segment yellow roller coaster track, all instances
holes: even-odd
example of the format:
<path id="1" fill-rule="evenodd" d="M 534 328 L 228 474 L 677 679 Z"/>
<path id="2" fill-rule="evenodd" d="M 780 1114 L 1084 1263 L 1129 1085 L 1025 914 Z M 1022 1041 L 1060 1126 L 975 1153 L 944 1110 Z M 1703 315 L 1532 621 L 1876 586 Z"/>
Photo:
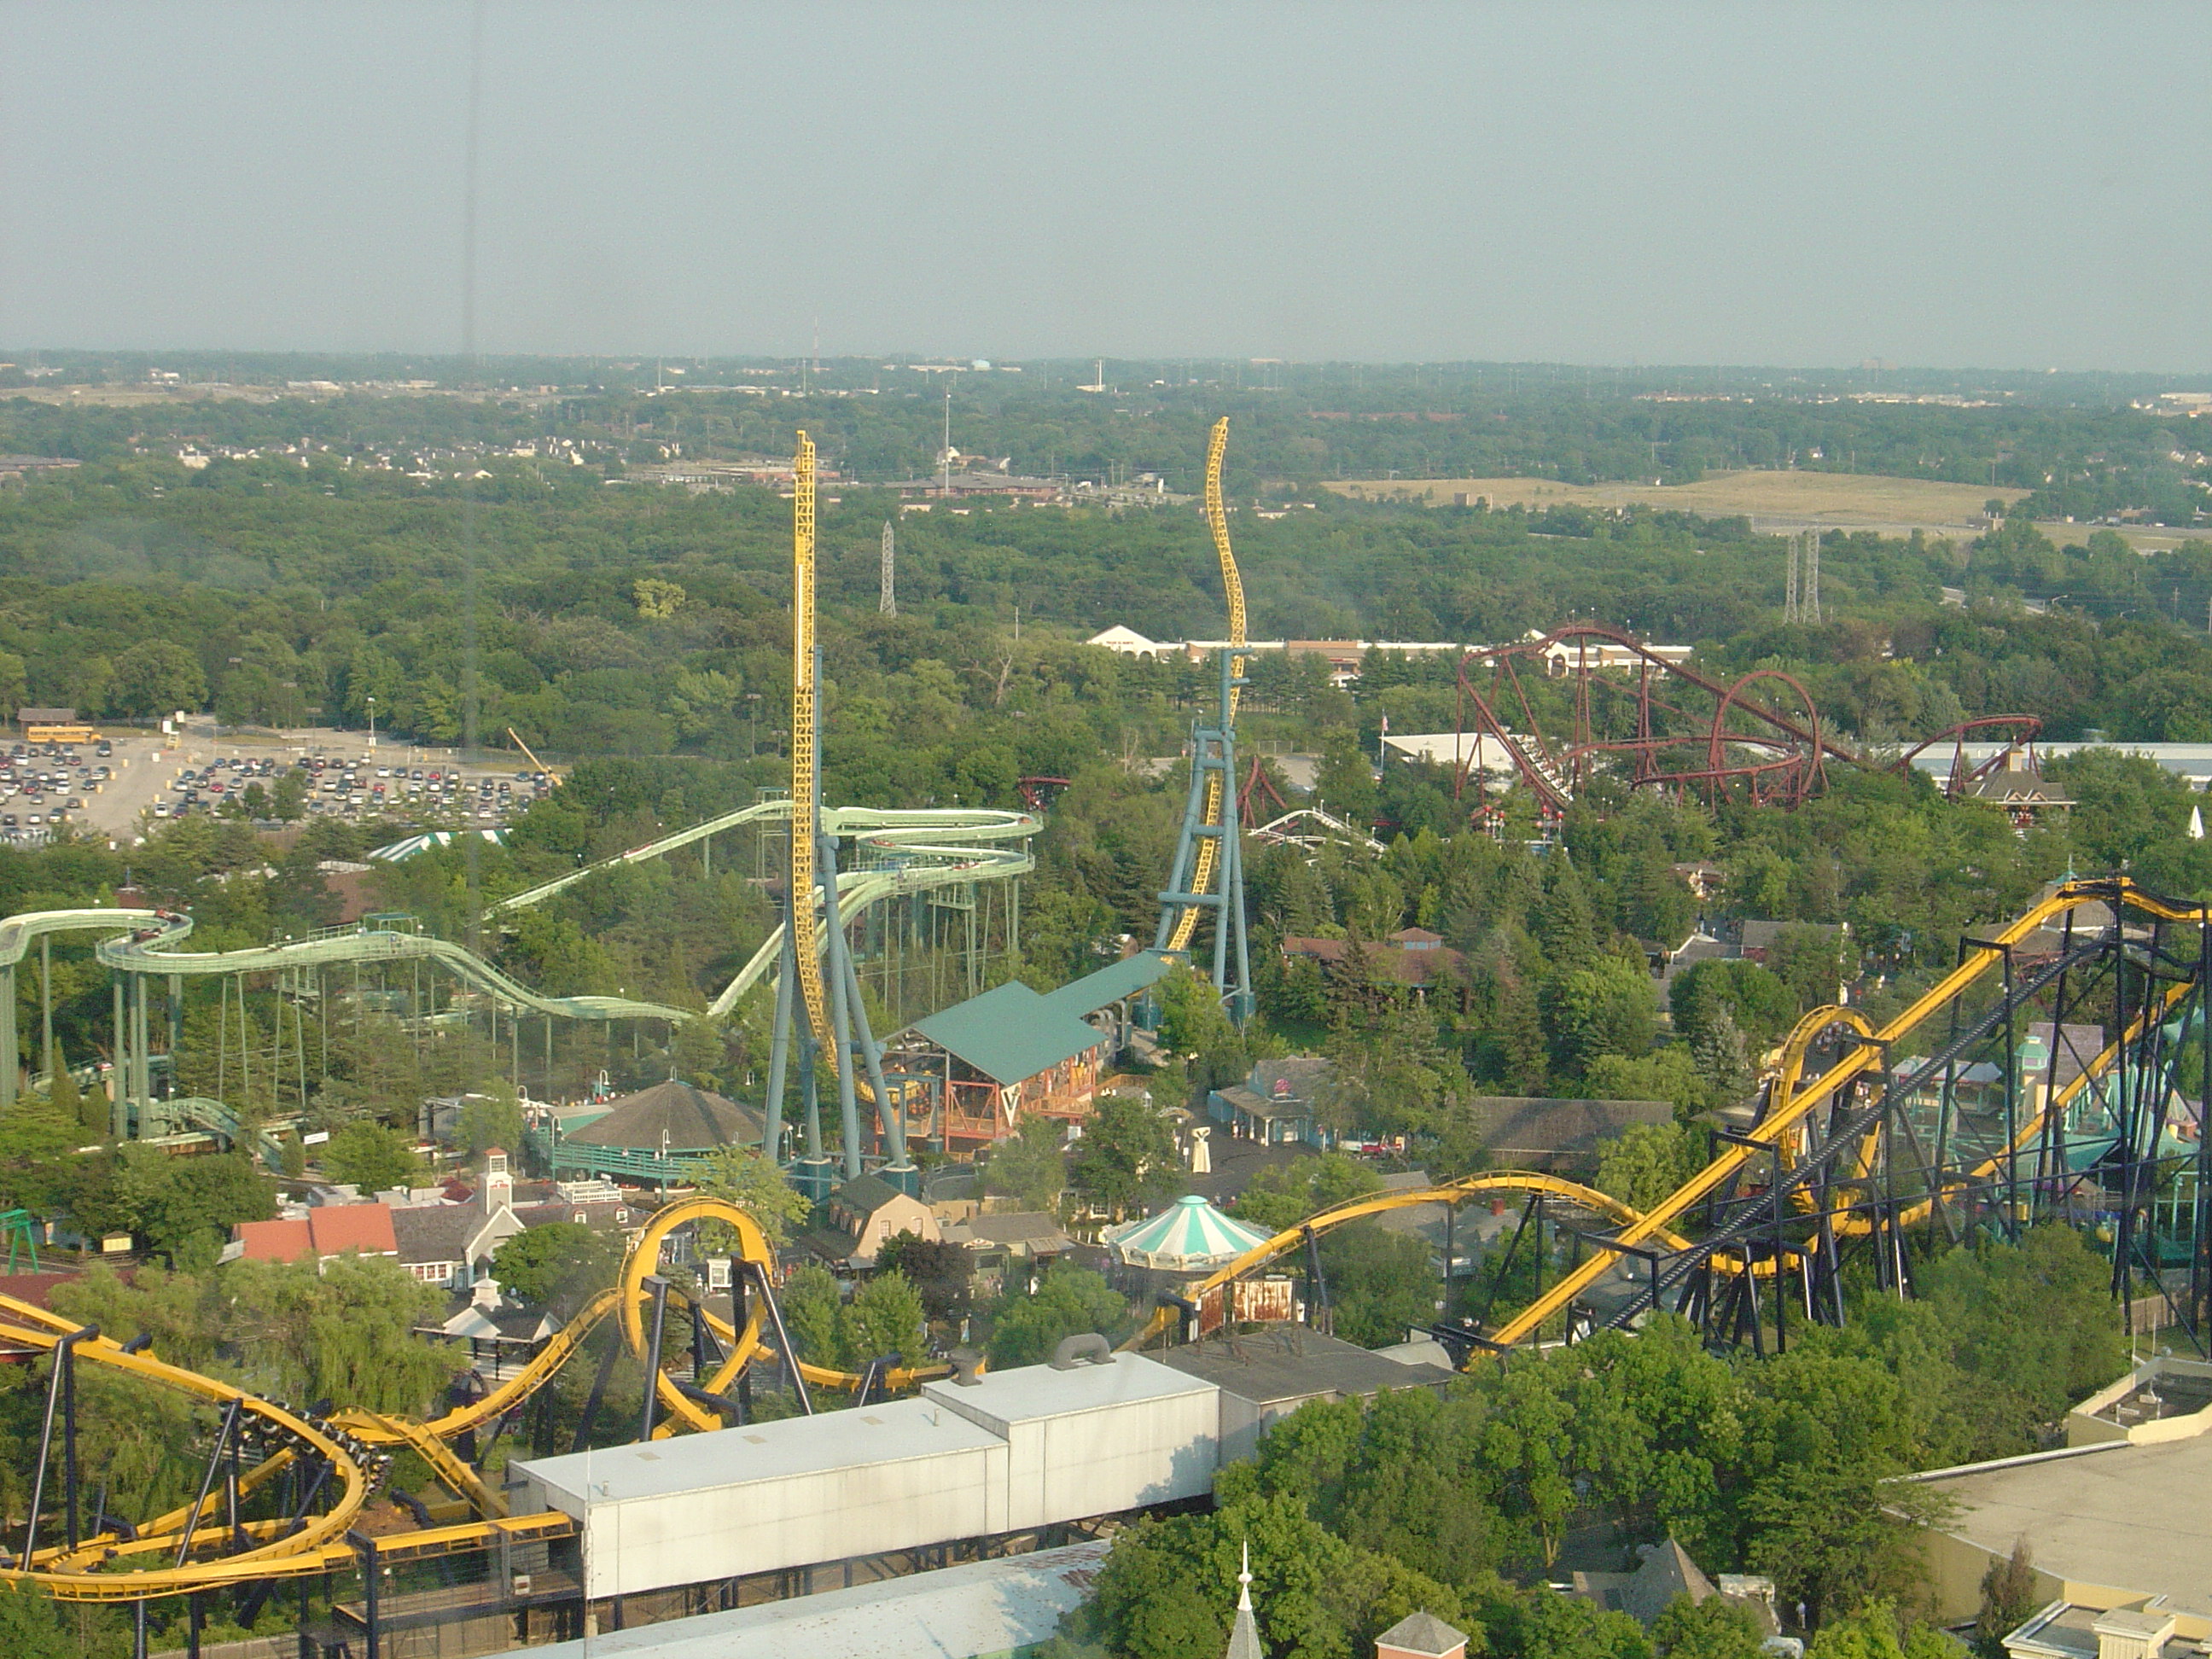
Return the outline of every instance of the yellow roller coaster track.
<path id="1" fill-rule="evenodd" d="M 2112 899 L 2114 883 L 2081 884 L 2060 887 L 1988 945 L 1972 947 L 1959 968 L 1887 1025 L 1878 1028 L 1855 1010 L 1830 1006 L 1811 1012 L 1795 1027 L 1779 1053 L 1769 1110 L 1751 1136 L 1754 1147 L 1732 1146 L 1649 1212 L 1642 1213 L 1601 1192 L 1547 1175 L 1522 1171 L 1492 1171 L 1428 1188 L 1380 1194 L 1331 1207 L 1270 1238 L 1204 1280 L 1189 1295 L 1193 1298 L 1301 1247 L 1309 1231 L 1318 1234 L 1392 1210 L 1438 1202 L 1457 1202 L 1483 1192 L 1540 1193 L 1569 1200 L 1621 1224 L 1617 1236 L 1623 1243 L 1685 1250 L 1691 1243 L 1671 1225 L 1768 1146 L 1779 1144 L 1788 1154 L 1800 1147 L 1813 1110 L 1852 1079 L 1877 1070 L 1887 1049 L 2002 959 L 2003 951 L 2069 910 Z M 2068 1085 L 2047 1095 L 2003 1147 L 1965 1172 L 1944 1179 L 1943 1191 L 1970 1189 L 2000 1172 L 2008 1159 L 2033 1146 L 2048 1121 L 2064 1113 L 2150 1026 L 2171 1015 L 2195 988 L 2185 981 L 2162 989 Z M 1623 1255 L 1601 1247 L 1557 1285 L 1489 1335 L 1500 1346 L 1526 1340 L 1572 1304 Z M 1831 1193 L 1832 1231 L 1838 1237 L 1865 1233 L 1875 1224 L 1855 1204 L 1876 1168 L 1877 1144 L 1867 1136 Z M 2212 907 L 2176 906 L 2124 882 L 2117 885 L 2122 905 L 2158 920 L 2212 926 Z M 1808 1085 L 1802 1073 L 1814 1046 L 1840 1026 L 1867 1040 Z M 1929 1220 L 1943 1198 L 1940 1192 L 1899 1208 L 1899 1225 L 1917 1225 Z M 1164 1308 L 1126 1346 L 1134 1348 L 1169 1328 L 1175 1316 Z M 1754 1276 L 1769 1276 L 1796 1260 L 1799 1251 L 1786 1251 L 1781 1263 L 1770 1257 L 1750 1264 Z M 1724 1275 L 1746 1270 L 1741 1255 L 1716 1253 L 1711 1265 Z M 1809 1194 L 1797 1202 L 1801 1213 L 1814 1212 Z M 1819 1249 L 1816 1239 L 1801 1248 L 1805 1255 Z"/>
<path id="2" fill-rule="evenodd" d="M 1183 1293 L 1190 1301 L 1302 1246 L 1309 1231 L 1317 1235 L 1394 1210 L 1438 1203 L 1455 1204 L 1486 1194 L 1541 1194 L 1563 1199 L 1625 1224 L 1642 1219 L 1636 1209 L 1599 1190 L 1546 1173 L 1521 1170 L 1492 1170 L 1423 1188 L 1389 1191 L 1348 1200 L 1318 1212 L 1254 1248 Z M 1151 1321 L 1122 1346 L 1133 1350 L 1164 1334 L 1174 1320 L 1172 1310 L 1157 1309 Z M 1686 1248 L 1688 1241 L 1662 1230 L 1658 1236 L 1674 1248 Z"/>
<path id="3" fill-rule="evenodd" d="M 1713 1160 L 1646 1214 L 1624 1226 L 1617 1237 L 1626 1246 L 1664 1240 L 1668 1226 L 1773 1146 L 1786 1146 L 1800 1135 L 1814 1110 L 1854 1081 L 1878 1073 L 1891 1047 L 2002 963 L 2007 952 L 2051 921 L 2084 905 L 2106 902 L 2159 920 L 2203 926 L 2212 922 L 2212 908 L 2174 905 L 2123 880 L 2065 883 L 1989 941 L 1969 944 L 1958 967 L 1885 1025 L 1867 1033 L 1864 1023 L 1834 1008 L 1819 1010 L 1799 1024 L 1786 1047 L 1784 1071 L 1769 1110 L 1742 1141 L 1725 1144 Z M 1621 1259 L 1622 1252 L 1600 1248 L 1562 1279 L 1499 1328 L 1492 1339 L 1502 1346 L 1523 1341 L 1569 1307 Z M 1821 1034 L 1846 1018 L 1868 1038 L 1808 1084 L 1798 1085 L 1806 1054 Z M 2068 1101 L 2083 1079 L 2077 1079 L 2063 1097 Z M 1984 1166 L 1986 1171 L 2001 1163 L 2009 1151 Z M 2120 1051 L 2118 1043 L 2106 1051 L 2106 1061 Z M 2129 1028 L 2138 1032 L 2148 1012 Z"/>
<path id="4" fill-rule="evenodd" d="M 1228 609 L 1229 641 L 1233 648 L 1247 644 L 1247 612 L 1240 574 L 1229 538 L 1222 488 L 1222 471 L 1230 422 L 1225 416 L 1216 422 L 1209 437 L 1204 484 L 1204 512 L 1220 570 Z M 1210 892 L 1219 854 L 1216 838 L 1209 836 L 1199 842 L 1189 890 L 1194 895 Z M 1194 905 L 1183 908 L 1165 947 L 1171 951 L 1186 951 L 1196 926 L 1200 908 Z M 1218 771 L 1208 777 L 1204 823 L 1218 823 L 1225 789 L 1234 782 Z M 1233 721 L 1240 695 L 1234 681 L 1242 678 L 1246 660 L 1242 653 L 1233 656 L 1228 717 Z"/>
<path id="5" fill-rule="evenodd" d="M 817 680 L 815 613 L 816 450 L 809 434 L 799 431 L 794 464 L 793 574 L 793 685 L 790 744 L 792 764 L 788 881 L 792 902 L 789 908 L 799 984 L 814 1036 L 841 1073 L 848 1062 L 835 1042 L 822 976 L 817 916 L 811 898 L 817 886 L 816 743 Z"/>
<path id="6" fill-rule="evenodd" d="M 320 1424 L 226 1382 L 125 1349 L 102 1335 L 76 1341 L 76 1358 L 227 1408 L 234 1401 L 267 1432 L 292 1441 L 240 1474 L 240 1494 L 252 1495 L 306 1453 L 329 1462 L 336 1494 L 329 1510 L 290 1531 L 287 1522 L 258 1521 L 241 1523 L 252 1548 L 201 1561 L 192 1557 L 238 1541 L 228 1528 L 183 1508 L 142 1524 L 131 1540 L 111 1532 L 36 1552 L 29 1570 L 0 1570 L 0 1581 L 35 1581 L 62 1600 L 113 1602 L 155 1599 L 264 1579 L 343 1569 L 355 1559 L 345 1537 L 374 1487 L 367 1457 L 373 1449 L 411 1449 L 476 1514 L 474 1521 L 380 1539 L 380 1559 L 396 1560 L 479 1547 L 497 1539 L 554 1535 L 571 1525 L 566 1516 L 506 1516 L 504 1500 L 444 1443 L 493 1422 L 526 1401 L 562 1369 L 609 1315 L 615 1316 L 629 1350 L 642 1358 L 649 1350 L 647 1278 L 659 1269 L 661 1246 L 678 1227 L 716 1222 L 735 1233 L 733 1255 L 757 1267 L 772 1265 L 774 1254 L 753 1218 L 726 1200 L 697 1197 L 658 1211 L 625 1259 L 617 1285 L 592 1298 L 520 1371 L 478 1399 L 424 1421 L 355 1409 L 342 1411 Z M 775 1352 L 763 1342 L 762 1310 L 756 1302 L 743 1330 L 701 1309 L 726 1356 L 697 1386 L 722 1395 L 748 1364 Z M 0 1294 L 0 1342 L 49 1352 L 81 1328 L 63 1316 Z M 721 1417 L 686 1394 L 664 1368 L 655 1372 L 656 1396 L 665 1413 L 654 1437 L 722 1426 Z M 850 1390 L 861 1386 L 860 1376 L 799 1362 L 798 1371 L 811 1385 Z M 894 1370 L 881 1382 L 900 1389 L 949 1372 L 940 1365 Z M 137 1571 L 131 1564 L 152 1557 L 161 1566 Z M 182 1529 L 194 1522 L 188 1548 Z"/>

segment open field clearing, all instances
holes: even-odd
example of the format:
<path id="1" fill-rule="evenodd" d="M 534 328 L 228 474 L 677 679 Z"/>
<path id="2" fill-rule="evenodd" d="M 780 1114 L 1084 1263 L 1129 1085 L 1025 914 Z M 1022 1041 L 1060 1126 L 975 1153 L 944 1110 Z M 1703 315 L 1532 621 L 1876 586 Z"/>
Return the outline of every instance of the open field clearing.
<path id="1" fill-rule="evenodd" d="M 1813 526 L 1903 535 L 1915 529 L 1957 539 L 1981 533 L 1983 507 L 1992 495 L 2011 502 L 2027 492 L 2012 489 L 1870 475 L 1774 471 L 1748 471 L 1712 475 L 1696 483 L 1671 486 L 1617 482 L 1581 486 L 1534 477 L 1342 480 L 1327 487 L 1361 499 L 1424 498 L 1438 506 L 1486 499 L 1493 507 L 1577 506 L 1610 510 L 1634 503 L 1715 517 L 1747 516 L 1761 529 L 1781 531 Z M 2160 552 L 2212 533 L 2203 529 L 2122 526 L 2112 527 L 2140 553 Z M 2059 545 L 2081 543 L 2096 526 L 2044 521 L 2037 527 Z"/>
<path id="2" fill-rule="evenodd" d="M 1699 483 L 1668 486 L 1626 482 L 1578 485 L 1533 477 L 1471 478 L 1442 480 L 1346 480 L 1330 486 L 1342 493 L 1373 499 L 1422 495 L 1438 505 L 1486 496 L 1494 507 L 1575 506 L 1608 509 L 1636 503 L 1716 517 L 1737 516 L 1858 528 L 1904 525 L 1958 532 L 1977 527 L 1986 501 L 1994 496 L 2010 501 L 2024 491 L 1888 477 L 1795 471 L 1747 471 L 1710 475 Z"/>

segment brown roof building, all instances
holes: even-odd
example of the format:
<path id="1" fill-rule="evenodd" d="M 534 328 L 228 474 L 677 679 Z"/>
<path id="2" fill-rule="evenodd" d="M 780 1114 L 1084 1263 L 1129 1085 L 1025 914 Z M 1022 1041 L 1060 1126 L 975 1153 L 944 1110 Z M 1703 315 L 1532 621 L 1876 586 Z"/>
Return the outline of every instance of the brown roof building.
<path id="1" fill-rule="evenodd" d="M 1501 1165 L 1547 1171 L 1595 1166 L 1601 1143 L 1638 1124 L 1660 1124 L 1673 1121 L 1673 1105 L 1664 1101 L 1591 1100 L 1510 1097 L 1479 1097 L 1470 1103 L 1476 1126 L 1486 1149 Z"/>
<path id="2" fill-rule="evenodd" d="M 758 1111 L 684 1082 L 670 1079 L 617 1100 L 604 1118 L 563 1138 L 569 1143 L 653 1152 L 698 1152 L 732 1146 L 759 1146 L 765 1137 L 765 1122 Z"/>
<path id="3" fill-rule="evenodd" d="M 1640 1563 L 1634 1571 L 1576 1571 L 1571 1576 L 1572 1593 L 1610 1611 L 1626 1612 L 1648 1627 L 1675 1597 L 1686 1596 L 1698 1606 L 1715 1595 L 1750 1613 L 1763 1638 L 1779 1633 L 1779 1624 L 1772 1604 L 1773 1585 L 1763 1577 L 1724 1576 L 1717 1587 L 1671 1535 L 1662 1543 L 1639 1547 Z"/>
<path id="4" fill-rule="evenodd" d="M 1443 982 L 1458 983 L 1464 980 L 1463 954 L 1445 945 L 1440 935 L 1415 927 L 1399 930 L 1382 940 L 1362 941 L 1304 936 L 1285 936 L 1280 945 L 1285 957 L 1317 961 L 1331 975 L 1357 969 L 1370 980 L 1392 981 L 1421 990 Z"/>

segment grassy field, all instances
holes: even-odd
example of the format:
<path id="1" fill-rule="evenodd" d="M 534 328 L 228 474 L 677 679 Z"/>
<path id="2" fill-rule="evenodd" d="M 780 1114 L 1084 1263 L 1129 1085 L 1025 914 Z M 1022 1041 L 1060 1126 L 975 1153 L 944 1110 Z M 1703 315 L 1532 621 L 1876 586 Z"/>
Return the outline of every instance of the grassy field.
<path id="1" fill-rule="evenodd" d="M 1342 493 L 1374 499 L 1415 495 L 1441 505 L 1486 496 L 1493 507 L 1577 505 L 1606 510 L 1636 503 L 1717 517 L 1737 516 L 1843 527 L 1918 526 L 1955 532 L 1977 528 L 1986 501 L 1994 496 L 2011 501 L 2024 491 L 1905 478 L 1808 471 L 1748 471 L 1711 475 L 1699 483 L 1673 486 L 1626 483 L 1576 485 L 1528 477 L 1420 480 L 1347 480 L 1330 486 Z"/>
<path id="2" fill-rule="evenodd" d="M 1621 483 L 1581 486 L 1530 477 L 1345 480 L 1328 486 L 1341 493 L 1366 499 L 1420 498 L 1439 506 L 1486 499 L 1494 508 L 1575 505 L 1609 510 L 1637 502 L 1711 517 L 1747 516 L 1759 529 L 1779 531 L 1813 526 L 1905 535 L 1914 530 L 1958 540 L 1981 533 L 1984 503 L 1994 495 L 2009 503 L 2027 492 L 2008 489 L 1878 476 L 1801 471 L 1749 471 L 1711 475 L 1697 483 L 1674 486 Z M 2115 531 L 2141 554 L 2166 550 L 2212 534 L 2209 530 L 2120 526 Z M 2059 545 L 2082 544 L 2096 526 L 2039 521 L 2038 529 Z"/>

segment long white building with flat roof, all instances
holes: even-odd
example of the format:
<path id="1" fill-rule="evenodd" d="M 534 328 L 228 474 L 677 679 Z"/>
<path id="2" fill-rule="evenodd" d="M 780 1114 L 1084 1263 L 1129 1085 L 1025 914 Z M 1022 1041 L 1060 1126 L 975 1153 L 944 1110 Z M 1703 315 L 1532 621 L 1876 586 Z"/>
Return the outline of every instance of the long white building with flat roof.
<path id="1" fill-rule="evenodd" d="M 1054 1526 L 1210 1493 L 1218 1459 L 1219 1392 L 1214 1385 L 1134 1353 L 1116 1353 L 1103 1361 L 1024 1367 L 924 1386 L 921 1397 L 517 1464 L 516 1513 L 558 1509 L 580 1522 L 586 1593 L 592 1601 Z"/>

